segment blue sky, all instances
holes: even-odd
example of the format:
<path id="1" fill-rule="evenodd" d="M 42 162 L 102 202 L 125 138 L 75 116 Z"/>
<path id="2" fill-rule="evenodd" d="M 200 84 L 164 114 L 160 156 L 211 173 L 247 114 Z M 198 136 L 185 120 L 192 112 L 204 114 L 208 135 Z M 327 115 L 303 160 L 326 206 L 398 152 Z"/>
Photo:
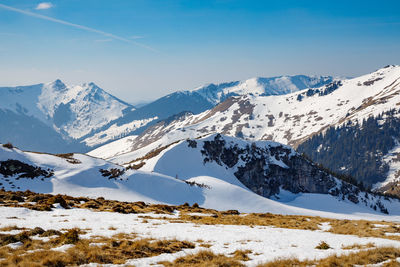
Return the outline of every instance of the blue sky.
<path id="1" fill-rule="evenodd" d="M 353 76 L 367 73 L 388 64 L 400 64 L 400 1 L 341 1 L 252 1 L 224 0 L 214 1 L 200 0 L 196 1 L 136 0 L 62 0 L 46 1 L 24 0 L 0 0 L 0 85 L 18 85 L 52 81 L 58 78 L 72 84 L 92 81 L 116 96 L 130 102 L 154 99 L 176 90 L 189 89 L 211 82 L 219 82 L 244 79 L 257 76 L 272 76 L 290 74 L 312 74 Z"/>

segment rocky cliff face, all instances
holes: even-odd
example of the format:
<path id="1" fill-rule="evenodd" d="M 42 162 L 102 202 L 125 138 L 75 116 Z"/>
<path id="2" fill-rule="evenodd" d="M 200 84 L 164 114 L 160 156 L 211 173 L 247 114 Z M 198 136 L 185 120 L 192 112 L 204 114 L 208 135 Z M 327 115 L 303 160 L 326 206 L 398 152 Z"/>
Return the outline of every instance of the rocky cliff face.
<path id="1" fill-rule="evenodd" d="M 235 169 L 234 176 L 252 191 L 262 196 L 267 197 L 277 196 L 282 189 L 295 193 L 310 193 L 329 194 L 345 200 L 346 199 L 356 204 L 363 204 L 369 207 L 387 214 L 387 210 L 380 201 L 380 196 L 373 195 L 362 191 L 356 186 L 341 180 L 333 176 L 296 152 L 290 147 L 276 143 L 268 147 L 261 147 L 254 143 L 243 148 L 231 143 L 227 143 L 221 135 L 217 134 L 212 141 L 205 141 L 201 150 L 204 160 L 204 164 L 214 162 L 227 168 Z M 192 147 L 197 146 L 196 141 L 192 140 L 187 144 Z"/>

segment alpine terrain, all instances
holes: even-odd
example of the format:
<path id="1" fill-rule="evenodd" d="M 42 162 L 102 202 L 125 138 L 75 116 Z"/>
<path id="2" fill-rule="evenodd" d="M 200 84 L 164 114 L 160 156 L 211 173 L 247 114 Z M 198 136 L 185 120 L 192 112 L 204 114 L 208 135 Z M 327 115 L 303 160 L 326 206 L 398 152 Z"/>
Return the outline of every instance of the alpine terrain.
<path id="1" fill-rule="evenodd" d="M 400 66 L 391 65 L 374 72 L 357 78 L 337 80 L 317 88 L 305 89 L 294 93 L 270 96 L 247 94 L 229 98 L 215 107 L 199 114 L 182 113 L 168 120 L 162 121 L 146 129 L 142 134 L 109 144 L 90 152 L 89 154 L 123 164 L 140 157 L 153 150 L 177 141 L 217 133 L 252 140 L 272 140 L 293 146 L 313 160 L 341 175 L 353 176 L 360 185 L 383 192 L 397 193 L 396 181 L 398 180 L 397 147 L 399 141 L 397 128 L 400 97 Z"/>
<path id="2" fill-rule="evenodd" d="M 75 86 L 69 86 L 59 80 L 49 83 L 29 86 L 7 87 L 0 88 L 0 122 L 8 127 L 0 128 L 0 139 L 31 150 L 58 153 L 79 151 L 86 152 L 95 147 L 126 136 L 135 135 L 141 132 L 149 126 L 160 120 L 186 111 L 196 114 L 209 109 L 232 95 L 236 96 L 251 93 L 255 95 L 276 95 L 311 87 L 316 87 L 330 82 L 333 78 L 320 76 L 314 77 L 299 75 L 268 78 L 259 78 L 220 84 L 212 84 L 189 91 L 176 92 L 136 109 L 131 105 L 111 95 L 92 83 Z"/>

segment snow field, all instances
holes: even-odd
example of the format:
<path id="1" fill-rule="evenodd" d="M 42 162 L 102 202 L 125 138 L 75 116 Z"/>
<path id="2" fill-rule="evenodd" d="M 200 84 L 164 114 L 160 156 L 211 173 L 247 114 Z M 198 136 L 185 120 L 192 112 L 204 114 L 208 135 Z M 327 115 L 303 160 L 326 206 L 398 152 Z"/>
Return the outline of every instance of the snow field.
<path id="1" fill-rule="evenodd" d="M 84 209 L 55 209 L 49 212 L 34 211 L 23 208 L 0 207 L 0 227 L 15 225 L 19 227 L 33 228 L 39 226 L 46 230 L 51 229 L 58 230 L 76 228 L 85 229 L 86 233 L 80 238 L 89 238 L 93 236 L 101 236 L 110 237 L 117 233 L 136 233 L 138 238 L 171 239 L 184 240 L 196 243 L 198 247 L 171 254 L 164 254 L 154 257 L 131 260 L 126 263 L 138 266 L 146 266 L 162 261 L 171 261 L 178 257 L 204 249 L 197 241 L 211 245 L 209 249 L 215 253 L 228 255 L 237 250 L 248 250 L 252 252 L 249 256 L 251 260 L 244 262 L 247 266 L 253 266 L 279 258 L 286 258 L 295 257 L 301 260 L 308 259 L 319 259 L 334 254 L 339 255 L 356 251 L 342 249 L 355 244 L 364 245 L 372 243 L 376 246 L 392 246 L 400 248 L 400 241 L 376 238 L 364 238 L 348 235 L 340 235 L 325 232 L 327 225 L 321 226 L 321 230 L 316 231 L 278 228 L 262 226 L 214 225 L 196 225 L 192 223 L 171 223 L 166 220 L 155 218 L 150 218 L 145 214 L 124 214 L 104 212 L 95 212 Z M 327 242 L 331 248 L 327 250 L 314 249 L 322 241 Z M 168 217 L 177 219 L 179 213 Z M 66 249 L 59 246 L 58 250 Z"/>

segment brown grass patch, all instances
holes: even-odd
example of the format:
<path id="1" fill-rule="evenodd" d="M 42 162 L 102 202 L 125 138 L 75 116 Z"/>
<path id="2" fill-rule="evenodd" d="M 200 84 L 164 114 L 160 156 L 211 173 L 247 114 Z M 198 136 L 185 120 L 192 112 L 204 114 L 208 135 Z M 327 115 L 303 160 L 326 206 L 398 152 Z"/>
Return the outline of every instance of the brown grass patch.
<path id="1" fill-rule="evenodd" d="M 361 237 L 374 237 L 390 239 L 395 240 L 400 240 L 400 236 L 394 236 L 386 235 L 386 233 L 399 233 L 400 229 L 399 225 L 391 222 L 383 222 L 385 221 L 379 222 L 374 221 L 356 220 L 330 220 L 331 227 L 329 232 L 337 234 L 354 235 Z M 387 225 L 387 227 L 375 227 L 375 224 Z"/>
<path id="2" fill-rule="evenodd" d="M 59 266 L 78 265 L 91 263 L 106 264 L 124 264 L 127 260 L 131 259 L 155 256 L 164 253 L 174 253 L 184 249 L 191 249 L 195 247 L 193 243 L 185 241 L 173 240 L 160 240 L 144 239 L 136 240 L 136 235 L 120 234 L 115 235 L 111 238 L 97 237 L 90 239 L 79 239 L 78 229 L 70 229 L 65 233 L 47 242 L 39 240 L 30 240 L 28 235 L 23 244 L 20 248 L 14 249 L 4 246 L 0 250 L 0 257 L 4 259 L 0 261 L 0 266 Z M 75 245 L 64 252 L 54 251 L 50 249 L 63 244 L 73 244 Z"/>
<path id="3" fill-rule="evenodd" d="M 256 213 L 248 214 L 241 216 L 236 215 L 232 215 L 228 213 L 213 211 L 212 216 L 194 216 L 186 213 L 182 213 L 178 219 L 170 219 L 170 221 L 181 220 L 179 221 L 191 222 L 199 224 L 214 225 L 218 224 L 227 225 L 236 225 L 259 226 L 272 226 L 282 228 L 298 229 L 313 230 L 319 230 L 319 224 L 327 220 L 322 218 L 317 217 L 297 216 L 286 215 L 286 216 L 281 215 L 277 215 L 269 213 Z"/>
<path id="4" fill-rule="evenodd" d="M 331 248 L 329 244 L 324 241 L 322 241 L 314 248 L 322 250 L 326 250 Z"/>
<path id="5" fill-rule="evenodd" d="M 241 261 L 247 261 L 251 259 L 247 256 L 252 252 L 249 250 L 237 250 L 230 255 L 232 255 L 234 259 Z"/>
<path id="6" fill-rule="evenodd" d="M 301 261 L 295 258 L 290 258 L 288 259 L 277 259 L 273 261 L 256 266 L 259 267 L 306 267 L 315 266 L 314 262 L 310 261 Z"/>
<path id="7" fill-rule="evenodd" d="M 306 266 L 327 267 L 332 266 L 339 266 L 350 267 L 355 265 L 359 265 L 378 264 L 386 261 L 391 260 L 393 264 L 396 259 L 400 256 L 400 249 L 391 247 L 383 247 L 379 248 L 371 249 L 364 250 L 346 255 L 339 256 L 335 255 L 319 260 L 312 260 L 300 261 L 297 259 L 279 259 L 263 264 L 262 264 L 257 267 L 280 267 L 297 266 L 301 267 Z M 397 265 L 392 266 L 399 266 L 397 262 Z"/>
<path id="8" fill-rule="evenodd" d="M 346 246 L 342 246 L 342 249 L 347 250 L 353 250 L 357 249 L 357 250 L 370 248 L 374 248 L 376 246 L 372 243 L 368 243 L 366 244 L 355 244 Z"/>
<path id="9" fill-rule="evenodd" d="M 159 262 L 159 264 L 162 264 L 167 267 L 173 266 L 176 267 L 206 267 L 210 266 L 221 267 L 240 267 L 245 266 L 239 260 L 232 257 L 228 257 L 224 255 L 220 254 L 215 254 L 212 252 L 207 250 L 203 250 L 195 254 L 191 254 L 186 256 L 177 258 L 172 262 Z"/>
<path id="10" fill-rule="evenodd" d="M 15 225 L 10 225 L 12 226 L 5 226 L 0 228 L 0 231 L 3 232 L 7 232 L 15 230 L 24 230 L 24 228 L 20 228 Z"/>
<path id="11" fill-rule="evenodd" d="M 44 211 L 48 211 L 52 209 L 54 204 L 58 203 L 65 208 L 83 208 L 101 212 L 101 211 L 114 212 L 125 214 L 134 213 L 140 213 L 173 214 L 174 211 L 181 211 L 178 218 L 161 217 L 156 219 L 162 219 L 167 220 L 172 223 L 185 223 L 190 222 L 196 225 L 206 224 L 207 225 L 246 225 L 250 227 L 259 226 L 269 226 L 283 228 L 307 230 L 320 230 L 321 223 L 329 223 L 331 227 L 328 231 L 335 234 L 356 235 L 360 237 L 373 237 L 391 239 L 400 241 L 400 236 L 391 234 L 400 232 L 400 224 L 382 221 L 383 222 L 359 220 L 340 220 L 309 216 L 287 215 L 282 215 L 267 213 L 262 213 L 240 214 L 237 210 L 223 211 L 202 208 L 196 204 L 191 206 L 187 203 L 178 206 L 155 204 L 150 205 L 143 202 L 124 202 L 112 200 L 107 200 L 101 197 L 94 199 L 83 197 L 74 197 L 63 195 L 40 194 L 27 191 L 22 192 L 20 191 L 15 192 L 0 190 L 0 206 L 15 207 L 23 207 L 35 210 Z M 150 216 L 139 216 L 147 221 L 154 219 Z M 375 227 L 375 224 L 382 224 L 388 227 Z M 200 213 L 205 215 L 203 216 L 193 215 L 193 213 Z"/>
<path id="12" fill-rule="evenodd" d="M 53 155 L 55 156 L 66 159 L 67 161 L 68 162 L 72 164 L 79 164 L 82 162 L 80 161 L 79 160 L 74 158 L 74 153 L 66 153 L 64 154 L 57 154 Z"/>
<path id="13" fill-rule="evenodd" d="M 256 213 L 237 215 L 232 215 L 228 212 L 221 212 L 213 210 L 203 210 L 202 213 L 210 213 L 212 216 L 198 216 L 192 215 L 184 209 L 182 209 L 179 218 L 167 219 L 171 222 L 178 223 L 182 223 L 189 222 L 197 224 L 214 225 L 246 225 L 251 227 L 258 226 L 269 226 L 281 228 L 308 230 L 320 230 L 321 223 L 329 222 L 331 227 L 327 232 L 330 232 L 336 234 L 355 235 L 361 237 L 374 237 L 395 240 L 400 240 L 400 236 L 394 235 L 390 235 L 390 233 L 400 233 L 400 225 L 392 222 L 379 221 L 353 220 L 341 220 L 307 216 L 287 215 L 282 215 L 267 213 Z M 375 227 L 375 224 L 387 225 L 387 227 Z"/>

